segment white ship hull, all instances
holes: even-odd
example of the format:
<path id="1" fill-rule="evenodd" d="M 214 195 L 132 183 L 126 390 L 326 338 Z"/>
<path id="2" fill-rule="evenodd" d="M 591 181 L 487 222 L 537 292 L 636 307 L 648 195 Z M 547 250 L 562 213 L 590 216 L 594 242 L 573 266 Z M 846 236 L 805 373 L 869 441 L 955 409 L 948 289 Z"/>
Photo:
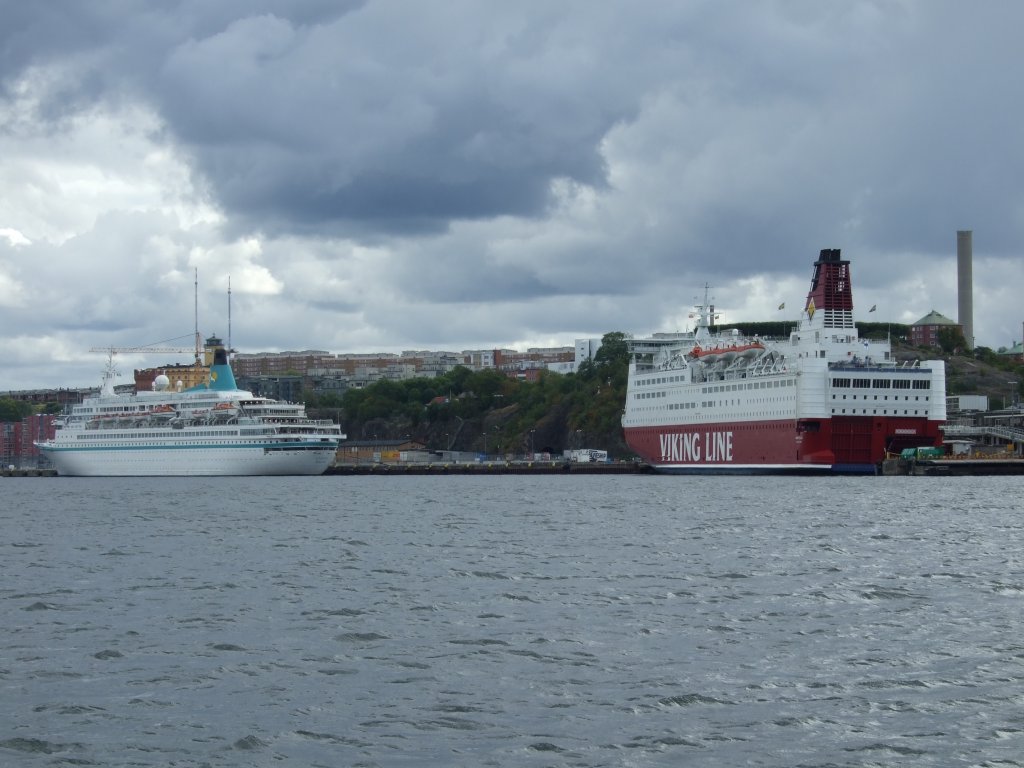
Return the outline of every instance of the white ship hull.
<path id="1" fill-rule="evenodd" d="M 336 450 L 333 442 L 329 444 L 286 448 L 269 446 L 209 445 L 169 445 L 127 446 L 115 448 L 79 449 L 52 447 L 42 449 L 61 476 L 248 476 L 271 475 L 321 475 L 334 461 Z"/>

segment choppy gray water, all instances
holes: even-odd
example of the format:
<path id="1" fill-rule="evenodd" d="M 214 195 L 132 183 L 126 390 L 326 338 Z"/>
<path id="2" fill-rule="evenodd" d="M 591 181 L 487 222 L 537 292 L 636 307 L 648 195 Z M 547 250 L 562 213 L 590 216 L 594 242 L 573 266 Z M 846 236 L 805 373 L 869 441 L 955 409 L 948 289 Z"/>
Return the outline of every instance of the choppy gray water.
<path id="1" fill-rule="evenodd" d="M 0 488 L 0 765 L 205 766 L 941 766 L 1024 765 L 1024 526 L 1019 478 L 840 478 L 836 479 L 504 476 L 491 478 L 3 479 Z"/>

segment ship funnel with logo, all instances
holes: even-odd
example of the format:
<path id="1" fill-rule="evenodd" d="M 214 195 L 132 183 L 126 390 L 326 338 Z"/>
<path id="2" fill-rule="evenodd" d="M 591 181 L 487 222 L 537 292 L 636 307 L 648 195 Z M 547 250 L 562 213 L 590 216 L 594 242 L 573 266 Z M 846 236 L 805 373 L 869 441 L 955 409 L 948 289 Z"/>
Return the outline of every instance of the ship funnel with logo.
<path id="1" fill-rule="evenodd" d="M 220 391 L 232 391 L 237 390 L 237 385 L 228 361 L 226 349 L 218 348 L 214 352 L 213 362 L 210 368 L 209 389 Z"/>
<path id="2" fill-rule="evenodd" d="M 852 290 L 849 265 L 850 261 L 841 259 L 841 249 L 823 249 L 814 265 L 814 271 L 805 307 L 805 316 L 809 323 L 817 318 L 823 328 L 854 328 Z"/>

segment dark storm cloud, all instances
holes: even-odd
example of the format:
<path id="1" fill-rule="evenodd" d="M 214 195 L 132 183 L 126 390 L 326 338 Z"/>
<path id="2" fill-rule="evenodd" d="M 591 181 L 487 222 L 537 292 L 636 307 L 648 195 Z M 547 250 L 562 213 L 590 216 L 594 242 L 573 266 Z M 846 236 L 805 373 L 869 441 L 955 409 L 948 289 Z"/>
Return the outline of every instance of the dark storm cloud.
<path id="1" fill-rule="evenodd" d="M 3 83 L 7 89 L 30 65 L 62 60 L 72 69 L 46 92 L 37 116 L 53 120 L 103 101 L 140 98 L 151 104 L 236 232 L 328 234 L 358 237 L 443 232 L 455 220 L 483 220 L 504 215 L 541 218 L 550 210 L 552 180 L 566 178 L 601 189 L 609 182 L 603 142 L 614 126 L 632 123 L 650 99 L 669 92 L 685 107 L 669 140 L 692 159 L 679 165 L 681 193 L 692 183 L 710 184 L 693 199 L 701 207 L 690 250 L 702 260 L 718 249 L 722 266 L 741 267 L 761 246 L 795 246 L 786 227 L 818 240 L 793 210 L 806 209 L 827 233 L 858 217 L 870 221 L 864 243 L 918 243 L 923 229 L 937 246 L 958 215 L 999 231 L 1018 206 L 1018 195 L 1002 196 L 993 208 L 979 187 L 1011 185 L 1020 167 L 1020 156 L 966 151 L 969 145 L 1001 140 L 1006 116 L 992 113 L 995 103 L 1016 107 L 1014 71 L 1000 65 L 1015 36 L 991 6 L 963 20 L 955 4 L 876 2 L 751 6 L 736 3 L 524 5 L 521 9 L 483 8 L 468 2 L 425 7 L 383 2 L 278 2 L 78 3 L 8 3 L 4 6 Z M 724 140 L 733 142 L 735 168 L 718 156 L 718 177 L 690 179 L 688 170 Z M 945 172 L 960 183 L 953 189 L 934 183 Z M 773 153 L 786 160 L 770 167 Z"/>
<path id="2" fill-rule="evenodd" d="M 4 51 L 6 88 L 24 67 L 52 59 L 79 60 L 74 73 L 51 88 L 37 110 L 44 121 L 131 93 L 155 105 L 171 134 L 194 161 L 194 168 L 236 223 L 279 233 L 334 228 L 340 232 L 443 230 L 452 219 L 478 219 L 501 215 L 540 216 L 547 208 L 551 180 L 562 176 L 600 186 L 606 173 L 598 145 L 610 126 L 636 112 L 636 92 L 622 92 L 622 73 L 631 63 L 602 59 L 601 49 L 584 49 L 582 63 L 561 48 L 573 20 L 562 18 L 549 30 L 544 14 L 509 31 L 477 13 L 464 16 L 444 5 L 417 19 L 402 5 L 380 4 L 380 11 L 358 5 L 267 3 L 252 4 L 184 3 L 128 11 L 122 4 L 61 4 L 62 12 L 35 14 L 16 7 Z"/>
<path id="3" fill-rule="evenodd" d="M 544 81 L 545 72 L 522 67 L 521 53 L 504 48 L 489 57 L 467 48 L 479 33 L 457 17 L 421 30 L 405 16 L 366 13 L 368 20 L 350 15 L 326 26 L 301 30 L 275 16 L 250 17 L 235 23 L 218 35 L 179 46 L 168 57 L 158 77 L 161 112 L 195 158 L 221 203 L 233 214 L 270 231 L 307 231 L 321 227 L 358 235 L 361 230 L 401 232 L 443 230 L 452 219 L 476 219 L 504 215 L 537 216 L 545 211 L 551 179 L 563 176 L 600 186 L 605 172 L 598 144 L 610 125 L 634 105 L 606 108 Z M 404 44 L 389 42 L 397 33 Z M 594 85 L 582 82 L 584 92 Z"/>
<path id="4" fill-rule="evenodd" d="M 57 329 L 111 329 L 128 346 L 191 328 L 192 269 L 202 269 L 200 317 L 220 318 L 227 275 L 232 275 L 247 348 L 488 347 L 526 340 L 684 328 L 691 299 L 709 282 L 731 319 L 770 319 L 780 302 L 799 306 L 818 249 L 837 246 L 852 260 L 859 307 L 877 303 L 894 322 L 909 322 L 933 309 L 955 315 L 955 230 L 975 230 L 976 329 L 986 344 L 1011 343 L 1021 330 L 1012 286 L 1021 269 L 1024 153 L 1015 129 L 1024 111 L 1018 82 L 1020 3 L 917 0 L 611 2 L 526 0 L 515 4 L 235 0 L 0 2 L 0 323 L 14 330 L 10 356 L 36 357 L 41 342 L 56 356 L 104 341 Z"/>

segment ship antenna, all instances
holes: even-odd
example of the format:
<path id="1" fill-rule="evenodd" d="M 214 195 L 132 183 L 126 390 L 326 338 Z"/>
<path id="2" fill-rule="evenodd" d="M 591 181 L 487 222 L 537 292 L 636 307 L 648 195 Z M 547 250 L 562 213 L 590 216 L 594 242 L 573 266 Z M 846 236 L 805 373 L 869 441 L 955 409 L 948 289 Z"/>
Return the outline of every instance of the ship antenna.
<path id="1" fill-rule="evenodd" d="M 101 388 L 101 395 L 109 396 L 115 394 L 114 385 L 114 379 L 119 375 L 114 360 L 115 350 L 112 346 L 109 351 L 108 359 L 103 374 L 103 378 Z"/>
<path id="2" fill-rule="evenodd" d="M 228 279 L 228 326 L 227 353 L 229 356 L 232 352 L 231 335 L 231 279 L 229 274 Z"/>
<path id="3" fill-rule="evenodd" d="M 198 326 L 198 269 L 196 266 L 194 274 L 194 320 L 195 342 L 195 364 L 198 368 L 200 364 L 200 336 Z"/>

